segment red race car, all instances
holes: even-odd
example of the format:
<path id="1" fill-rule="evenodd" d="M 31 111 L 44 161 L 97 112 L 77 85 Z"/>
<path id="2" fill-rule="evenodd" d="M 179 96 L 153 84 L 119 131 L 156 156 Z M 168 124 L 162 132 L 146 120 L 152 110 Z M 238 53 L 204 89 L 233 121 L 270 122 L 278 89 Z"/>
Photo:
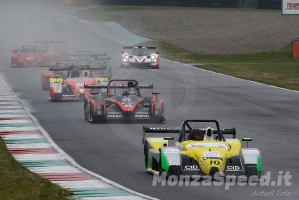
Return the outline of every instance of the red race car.
<path id="1" fill-rule="evenodd" d="M 67 49 L 66 44 L 65 46 L 66 41 L 54 40 L 47 40 L 43 41 L 34 41 L 34 44 L 39 44 L 42 49 L 47 49 L 47 53 L 48 51 L 50 61 L 54 61 L 55 62 L 58 60 L 62 59 L 66 59 L 67 57 Z"/>
<path id="2" fill-rule="evenodd" d="M 25 45 L 27 46 L 23 46 L 22 49 L 18 50 L 12 50 L 11 59 L 11 67 L 15 68 L 16 67 L 31 67 L 45 65 L 49 65 L 49 54 L 48 54 L 46 49 L 39 49 L 38 46 L 34 45 Z"/>

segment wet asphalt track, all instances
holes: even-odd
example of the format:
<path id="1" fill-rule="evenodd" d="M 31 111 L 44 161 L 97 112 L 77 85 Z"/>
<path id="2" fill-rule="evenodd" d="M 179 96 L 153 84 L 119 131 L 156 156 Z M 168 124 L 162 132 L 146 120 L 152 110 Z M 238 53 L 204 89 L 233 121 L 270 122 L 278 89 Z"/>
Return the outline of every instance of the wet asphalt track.
<path id="1" fill-rule="evenodd" d="M 65 17 L 66 26 L 62 33 L 51 33 L 41 31 L 37 22 L 27 20 L 30 12 L 23 12 L 0 12 L 0 69 L 2 77 L 15 92 L 25 103 L 27 107 L 59 146 L 82 166 L 92 171 L 140 193 L 163 199 L 227 199 L 231 200 L 248 199 L 299 199 L 298 157 L 297 153 L 299 137 L 298 133 L 299 93 L 226 76 L 167 61 L 162 62 L 159 70 L 119 70 L 119 54 L 122 49 L 121 45 L 104 39 L 98 36 L 81 24 L 75 18 Z M 41 68 L 14 69 L 10 68 L 10 56 L 11 50 L 29 44 L 36 40 L 51 40 L 53 39 L 66 40 L 69 51 L 74 52 L 78 50 L 91 50 L 95 52 L 107 52 L 112 58 L 114 77 L 119 78 L 134 78 L 143 83 L 154 83 L 154 90 L 162 92 L 159 98 L 164 99 L 166 124 L 152 126 L 178 126 L 186 118 L 218 119 L 222 128 L 236 127 L 238 137 L 252 137 L 253 141 L 250 146 L 259 148 L 263 157 L 263 170 L 272 172 L 272 179 L 276 181 L 278 170 L 289 171 L 293 175 L 290 186 L 248 186 L 234 186 L 226 190 L 223 186 L 152 186 L 152 176 L 146 173 L 144 167 L 143 147 L 141 143 L 141 132 L 143 124 L 90 124 L 83 119 L 83 102 L 58 102 L 53 103 L 48 101 L 48 92 L 42 90 L 40 80 Z M 291 192 L 290 196 L 277 196 L 279 190 Z M 273 192 L 265 196 L 257 196 L 259 192 Z"/>

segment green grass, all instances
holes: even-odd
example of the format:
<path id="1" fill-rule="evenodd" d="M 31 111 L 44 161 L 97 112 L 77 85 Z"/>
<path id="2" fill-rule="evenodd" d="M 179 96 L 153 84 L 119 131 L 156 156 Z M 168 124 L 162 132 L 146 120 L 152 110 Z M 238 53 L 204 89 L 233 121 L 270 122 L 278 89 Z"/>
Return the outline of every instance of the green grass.
<path id="1" fill-rule="evenodd" d="M 200 66 L 199 68 L 208 70 L 241 78 L 267 84 L 285 88 L 293 90 L 299 90 L 299 69 L 298 65 L 292 64 L 277 64 L 273 64 L 259 65 L 249 64 L 245 64 L 239 65 L 241 64 L 219 65 L 210 65 Z"/>
<path id="2" fill-rule="evenodd" d="M 237 55 L 206 55 L 196 54 L 187 50 L 175 47 L 175 46 L 159 41 L 151 41 L 140 44 L 146 46 L 156 46 L 162 57 L 180 62 L 189 63 L 199 68 L 208 70 L 240 78 L 276 86 L 299 91 L 299 59 L 292 59 L 292 50 L 291 43 L 284 48 L 276 52 Z"/>
<path id="3" fill-rule="evenodd" d="M 98 7 L 90 8 L 92 9 L 78 11 L 71 13 L 73 15 L 83 20 L 92 21 L 117 21 L 121 20 L 121 15 L 120 15 L 113 13 L 109 13 L 112 12 L 117 12 L 126 11 L 137 10 L 148 9 L 147 7 L 143 6 L 96 6 Z"/>
<path id="4" fill-rule="evenodd" d="M 273 52 L 233 55 L 209 55 L 199 54 L 186 50 L 188 49 L 179 48 L 164 41 L 148 41 L 139 45 L 148 46 L 156 46 L 161 56 L 161 57 L 184 63 L 188 63 L 200 68 L 237 77 L 267 84 L 294 90 L 299 90 L 299 59 L 292 59 L 292 44 L 288 44 L 281 50 Z M 93 21 L 114 21 L 119 22 L 121 19 L 121 11 L 125 11 L 145 9 L 155 8 L 156 9 L 183 9 L 178 7 L 156 7 L 134 6 L 105 6 L 101 7 L 96 7 L 89 10 L 79 11 L 72 14 L 82 19 Z M 276 10 L 264 10 L 244 9 L 243 12 L 280 12 Z M 242 11 L 242 9 L 231 9 L 219 8 L 219 10 Z M 208 10 L 210 8 L 187 8 L 190 9 L 204 9 Z"/>
<path id="5" fill-rule="evenodd" d="M 14 159 L 14 158 L 7 149 L 5 144 L 2 138 L 0 136 L 0 163 L 1 161 L 0 170 L 0 199 L 3 200 L 67 200 L 71 199 L 72 193 L 47 180 L 42 178 L 36 174 L 31 172 L 25 167 Z"/>
<path id="6" fill-rule="evenodd" d="M 162 41 L 151 41 L 140 44 L 146 46 L 156 46 L 158 50 L 163 56 L 168 58 L 172 60 L 179 61 L 186 63 L 211 63 L 209 64 L 218 63 L 261 63 L 265 64 L 274 63 L 295 63 L 299 64 L 299 59 L 292 59 L 292 49 L 291 44 L 288 45 L 280 51 L 274 52 L 260 53 L 235 55 L 215 55 L 197 54 L 182 48 L 179 48 L 175 46 Z"/>

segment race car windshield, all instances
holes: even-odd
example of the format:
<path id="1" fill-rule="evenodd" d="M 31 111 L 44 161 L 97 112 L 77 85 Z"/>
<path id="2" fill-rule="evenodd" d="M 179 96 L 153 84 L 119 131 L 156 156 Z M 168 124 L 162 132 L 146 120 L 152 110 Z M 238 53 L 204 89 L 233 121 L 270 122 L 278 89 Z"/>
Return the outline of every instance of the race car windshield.
<path id="1" fill-rule="evenodd" d="M 133 50 L 132 48 L 131 55 L 140 56 L 145 56 L 150 55 L 150 51 L 148 49 L 142 48 L 134 48 Z"/>

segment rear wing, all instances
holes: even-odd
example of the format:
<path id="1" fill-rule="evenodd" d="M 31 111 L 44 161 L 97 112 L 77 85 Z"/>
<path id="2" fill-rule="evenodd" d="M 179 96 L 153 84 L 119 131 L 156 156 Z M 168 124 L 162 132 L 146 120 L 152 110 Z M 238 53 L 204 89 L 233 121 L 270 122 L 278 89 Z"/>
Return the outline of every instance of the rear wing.
<path id="1" fill-rule="evenodd" d="M 167 127 L 147 127 L 143 126 L 142 135 L 142 143 L 144 144 L 146 133 L 179 133 L 181 132 L 181 128 Z M 220 129 L 221 133 L 225 135 L 232 135 L 233 139 L 237 138 L 236 137 L 236 129 L 234 128 L 231 128 L 227 129 Z M 213 135 L 218 135 L 217 129 L 212 129 L 213 133 Z M 206 129 L 201 128 L 200 130 L 206 131 Z"/>
<path id="2" fill-rule="evenodd" d="M 67 57 L 82 58 L 90 58 L 101 59 L 102 57 L 107 55 L 107 53 L 98 54 L 94 54 L 90 53 L 89 55 L 89 53 L 85 54 L 83 53 L 81 54 L 76 52 L 76 54 L 68 54 Z M 110 57 L 109 58 L 110 60 Z"/>
<path id="3" fill-rule="evenodd" d="M 123 49 L 132 49 L 136 47 L 136 46 L 123 46 Z M 156 47 L 145 47 L 143 48 L 151 49 L 156 49 Z M 137 46 L 137 49 L 138 48 L 142 48 L 144 47 L 142 46 Z"/>
<path id="4" fill-rule="evenodd" d="M 46 67 L 51 68 L 55 68 L 57 66 L 51 65 L 42 65 L 39 67 Z"/>
<path id="5" fill-rule="evenodd" d="M 99 57 L 101 58 L 96 57 L 96 60 L 104 61 L 112 59 L 109 57 Z"/>
<path id="6" fill-rule="evenodd" d="M 41 40 L 39 41 L 35 41 L 32 43 L 39 44 L 46 44 L 49 43 L 47 44 L 54 43 L 66 43 L 66 41 L 62 40 Z"/>
<path id="7" fill-rule="evenodd" d="M 95 54 L 90 51 L 86 51 L 87 52 L 89 53 L 84 53 L 85 51 L 78 51 L 80 52 L 76 52 L 75 54 L 68 54 L 68 56 L 88 56 L 92 57 L 105 56 L 107 55 L 107 53 Z"/>
<path id="8" fill-rule="evenodd" d="M 166 127 L 162 128 L 154 127 L 147 127 L 143 126 L 142 135 L 142 144 L 144 144 L 145 140 L 146 133 L 179 133 L 181 132 L 181 128 L 176 128 Z M 173 137 L 163 137 L 165 141 L 166 140 L 172 140 L 175 138 Z"/>
<path id="9" fill-rule="evenodd" d="M 60 65 L 66 65 L 62 67 L 64 68 L 67 68 L 71 66 L 79 66 L 78 63 L 78 61 L 74 59 L 60 59 L 62 60 L 57 60 L 55 64 L 56 65 L 42 65 L 39 67 L 46 67 L 59 68 L 62 66 L 57 66 Z M 63 63 L 64 62 L 72 62 L 72 65 L 71 63 L 67 64 Z M 82 64 L 81 66 L 83 66 Z"/>
<path id="10" fill-rule="evenodd" d="M 127 85 L 109 85 L 111 86 L 107 85 L 106 86 L 90 85 L 84 85 L 84 88 L 95 88 L 93 89 L 100 88 L 109 88 L 107 87 L 114 89 L 114 88 L 117 89 L 124 89 L 128 87 Z M 149 85 L 138 85 L 138 88 L 145 89 L 153 89 L 153 84 Z"/>
<path id="11" fill-rule="evenodd" d="M 67 71 L 71 69 L 82 70 L 98 70 L 107 69 L 107 66 L 103 66 L 94 68 L 92 68 L 87 65 L 75 65 L 77 66 L 72 66 L 65 68 L 59 68 L 51 67 L 50 66 L 49 71 Z"/>
<path id="12" fill-rule="evenodd" d="M 19 50 L 15 49 L 11 51 L 14 53 L 17 53 L 23 51 L 21 49 L 17 49 Z"/>
<path id="13" fill-rule="evenodd" d="M 13 53 L 24 52 L 34 52 L 30 50 L 18 49 L 17 50 L 16 49 L 12 50 Z M 42 49 L 38 48 L 34 51 L 38 53 L 41 52 L 47 52 L 47 49 Z"/>

